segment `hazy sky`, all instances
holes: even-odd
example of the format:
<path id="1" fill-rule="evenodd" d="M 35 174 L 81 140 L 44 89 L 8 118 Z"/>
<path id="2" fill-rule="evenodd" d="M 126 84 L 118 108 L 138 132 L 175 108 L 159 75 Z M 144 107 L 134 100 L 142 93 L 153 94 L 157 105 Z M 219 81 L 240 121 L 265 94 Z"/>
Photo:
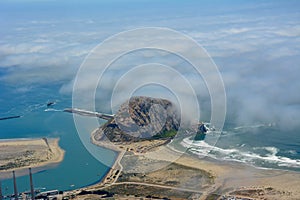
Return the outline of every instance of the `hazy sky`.
<path id="1" fill-rule="evenodd" d="M 171 28 L 188 35 L 201 44 L 209 53 L 219 68 L 223 78 L 227 95 L 227 119 L 243 124 L 264 123 L 276 122 L 284 126 L 288 125 L 292 128 L 300 127 L 300 80 L 300 1 L 184 1 L 162 0 L 148 1 L 144 0 L 120 1 L 61 1 L 51 0 L 47 1 L 33 0 L 1 0 L 0 5 L 0 84 L 12 87 L 19 92 L 26 93 L 38 86 L 59 85 L 61 95 L 70 95 L 72 82 L 80 65 L 89 51 L 106 38 L 121 31 L 150 26 Z M 192 79 L 192 73 L 186 75 Z"/>

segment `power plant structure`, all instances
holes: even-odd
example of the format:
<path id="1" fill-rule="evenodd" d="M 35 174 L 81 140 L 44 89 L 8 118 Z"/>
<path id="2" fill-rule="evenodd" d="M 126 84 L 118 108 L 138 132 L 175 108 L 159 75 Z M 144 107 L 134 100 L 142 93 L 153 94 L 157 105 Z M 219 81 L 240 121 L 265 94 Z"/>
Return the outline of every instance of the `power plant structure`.
<path id="1" fill-rule="evenodd" d="M 6 196 L 3 195 L 2 188 L 2 184 L 0 179 L 0 200 L 3 200 L 8 198 L 11 199 L 18 200 L 20 196 L 20 194 L 18 192 L 16 176 L 15 171 L 12 171 L 13 178 L 14 192 L 13 194 Z M 30 192 L 25 192 L 21 195 L 25 195 L 25 196 L 27 200 L 28 198 L 28 196 L 26 196 L 30 194 L 31 200 L 34 200 L 35 198 L 35 193 L 36 191 L 34 189 L 33 178 L 31 168 L 29 168 L 30 187 Z"/>
<path id="2" fill-rule="evenodd" d="M 35 193 L 34 188 L 32 175 L 31 168 L 29 168 L 30 183 L 31 193 L 31 199 L 34 200 L 35 198 Z"/>
<path id="3" fill-rule="evenodd" d="M 45 199 L 57 199 L 57 198 L 61 199 L 63 196 L 63 192 L 58 190 L 42 191 L 43 190 L 47 188 L 44 188 L 34 189 L 33 177 L 31 168 L 28 168 L 29 172 L 30 186 L 30 191 L 18 192 L 17 184 L 16 175 L 15 171 L 12 171 L 13 181 L 14 190 L 13 194 L 5 194 L 1 193 L 3 192 L 2 188 L 1 179 L 0 180 L 0 200 L 9 200 L 7 199 L 14 200 L 20 200 L 18 199 L 26 200 Z"/>
<path id="4" fill-rule="evenodd" d="M 14 191 L 14 199 L 17 200 L 18 198 L 17 184 L 16 181 L 15 171 L 11 172 L 13 173 L 13 177 Z"/>
<path id="5" fill-rule="evenodd" d="M 3 200 L 2 188 L 2 184 L 0 179 L 0 200 Z"/>

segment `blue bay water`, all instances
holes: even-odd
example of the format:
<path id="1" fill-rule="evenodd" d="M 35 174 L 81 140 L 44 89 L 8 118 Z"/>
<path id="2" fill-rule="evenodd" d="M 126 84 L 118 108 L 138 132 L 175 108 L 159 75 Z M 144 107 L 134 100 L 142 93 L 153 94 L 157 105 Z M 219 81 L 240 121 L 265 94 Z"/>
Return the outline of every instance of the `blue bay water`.
<path id="1" fill-rule="evenodd" d="M 29 94 L 16 96 L 13 92 L 4 94 L 2 92 L 1 97 L 5 96 L 7 102 L 2 99 L 1 116 L 19 115 L 23 115 L 22 118 L 0 121 L 0 139 L 27 138 L 39 138 L 43 137 L 54 138 L 60 137 L 60 147 L 66 151 L 64 159 L 61 163 L 48 169 L 43 170 L 33 175 L 35 188 L 46 188 L 46 190 L 58 189 L 59 190 L 69 190 L 89 185 L 101 180 L 102 178 L 110 168 L 96 160 L 85 148 L 81 142 L 75 128 L 72 115 L 70 113 L 45 111 L 47 109 L 46 104 L 48 100 L 56 99 L 57 103 L 53 108 L 60 110 L 66 107 L 71 107 L 71 99 L 62 97 L 57 93 L 55 88 L 48 89 L 41 89 L 34 91 Z M 116 156 L 115 152 L 98 147 L 94 150 L 109 163 L 112 165 Z M 25 191 L 29 191 L 29 177 L 27 175 L 16 178 L 19 192 Z M 12 179 L 7 179 L 2 181 L 3 190 L 4 194 L 13 194 L 13 183 Z"/>
<path id="2" fill-rule="evenodd" d="M 109 168 L 92 157 L 83 146 L 77 134 L 71 114 L 62 112 L 63 108 L 71 107 L 71 98 L 58 94 L 58 87 L 32 89 L 28 92 L 19 93 L 13 88 L 5 86 L 0 86 L 1 91 L 0 98 L 1 105 L 0 110 L 1 117 L 16 115 L 22 115 L 22 118 L 0 121 L 0 139 L 25 138 L 56 137 L 60 137 L 60 145 L 66 152 L 63 162 L 58 165 L 34 174 L 34 184 L 36 188 L 41 187 L 49 190 L 53 189 L 68 190 L 77 188 L 92 184 L 98 181 L 105 175 Z M 285 131 L 278 128 L 277 125 L 262 124 L 261 123 L 246 126 L 230 125 L 226 124 L 220 138 L 218 134 L 208 134 L 205 141 L 194 142 L 189 138 L 185 138 L 181 145 L 189 145 L 189 151 L 195 154 L 204 155 L 218 160 L 235 161 L 240 162 L 259 167 L 300 171 L 300 138 L 297 130 L 293 130 Z M 96 149 L 97 153 L 108 162 L 112 164 L 115 159 L 115 153 L 111 151 L 97 147 Z M 17 178 L 18 187 L 20 192 L 29 190 L 29 178 L 27 175 Z M 2 182 L 5 194 L 11 194 L 13 191 L 13 183 L 11 179 L 7 179 Z M 54 110 L 47 110 L 46 102 L 50 100 L 55 100 L 58 102 L 53 107 Z M 214 137 L 219 137 L 216 146 L 211 146 L 208 141 Z M 89 134 L 95 127 L 89 127 L 86 134 Z"/>

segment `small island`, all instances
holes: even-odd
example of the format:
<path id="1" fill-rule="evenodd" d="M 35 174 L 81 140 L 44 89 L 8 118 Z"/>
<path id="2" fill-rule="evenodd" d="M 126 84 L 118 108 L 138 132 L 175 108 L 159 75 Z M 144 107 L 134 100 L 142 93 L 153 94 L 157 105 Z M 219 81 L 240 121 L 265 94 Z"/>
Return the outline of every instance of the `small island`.
<path id="1" fill-rule="evenodd" d="M 183 135 L 178 136 L 180 119 L 176 110 L 170 101 L 163 99 L 139 96 L 141 97 L 133 97 L 121 105 L 117 113 L 112 115 L 82 110 L 77 108 L 65 109 L 65 111 L 86 116 L 99 117 L 108 121 L 91 133 L 91 142 L 96 145 L 116 151 L 118 155 L 112 167 L 98 184 L 67 192 L 61 195 L 65 198 L 75 198 L 76 200 L 103 199 L 175 199 L 179 200 L 190 199 L 213 200 L 245 199 L 252 200 L 261 199 L 296 200 L 300 198 L 299 192 L 300 188 L 298 183 L 300 179 L 300 173 L 296 172 L 271 169 L 262 169 L 236 162 L 223 162 L 207 158 L 200 158 L 193 154 L 176 150 L 171 145 L 174 141 L 189 137 L 195 140 L 204 140 L 208 129 L 200 122 L 179 133 Z"/>
<path id="2" fill-rule="evenodd" d="M 53 138 L 49 139 L 45 138 L 41 138 L 39 139 L 20 139 L 0 140 L 0 152 L 1 150 L 0 159 L 0 173 L 1 177 L 10 177 L 12 171 L 20 171 L 21 175 L 23 170 L 29 168 L 45 167 L 54 164 L 59 163 L 63 160 L 64 156 L 64 150 L 59 147 L 59 138 Z"/>
<path id="3" fill-rule="evenodd" d="M 160 146 L 170 143 L 178 134 L 180 123 L 180 114 L 175 106 L 171 101 L 164 99 L 141 96 L 133 97 L 129 100 L 125 102 L 120 106 L 119 111 L 97 130 L 93 132 L 91 137 L 92 143 L 101 146 L 114 146 L 114 150 L 121 151 L 123 150 L 133 152 L 137 154 L 141 154 L 156 150 Z M 201 123 L 197 123 L 183 134 L 186 136 L 205 135 L 205 131 L 199 129 L 204 125 Z"/>

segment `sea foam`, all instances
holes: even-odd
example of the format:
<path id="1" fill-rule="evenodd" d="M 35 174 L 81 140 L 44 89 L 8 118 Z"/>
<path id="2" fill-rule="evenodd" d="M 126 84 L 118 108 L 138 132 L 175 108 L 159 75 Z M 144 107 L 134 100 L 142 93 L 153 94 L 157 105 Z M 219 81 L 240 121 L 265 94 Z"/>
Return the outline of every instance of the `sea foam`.
<path id="1" fill-rule="evenodd" d="M 293 159 L 286 157 L 278 155 L 279 149 L 275 147 L 255 147 L 251 149 L 254 151 L 243 151 L 239 149 L 235 148 L 230 148 L 226 149 L 211 145 L 204 141 L 193 141 L 190 136 L 189 138 L 182 139 L 181 145 L 188 149 L 191 152 L 199 156 L 203 157 L 207 156 L 218 160 L 233 161 L 240 162 L 252 165 L 259 167 L 279 167 L 300 168 L 300 159 Z M 263 154 L 256 153 L 260 150 L 263 152 L 268 152 Z"/>

